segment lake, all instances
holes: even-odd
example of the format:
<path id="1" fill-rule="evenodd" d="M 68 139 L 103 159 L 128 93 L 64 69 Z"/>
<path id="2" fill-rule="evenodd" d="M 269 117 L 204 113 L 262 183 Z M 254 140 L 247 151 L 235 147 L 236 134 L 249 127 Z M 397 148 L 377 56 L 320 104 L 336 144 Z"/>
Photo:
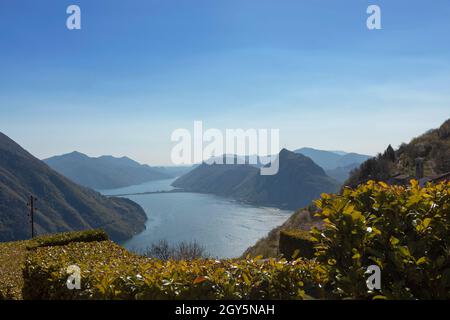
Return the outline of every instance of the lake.
<path id="1" fill-rule="evenodd" d="M 206 251 L 213 257 L 224 258 L 238 257 L 249 247 L 275 227 L 281 225 L 293 212 L 274 208 L 260 207 L 245 204 L 226 198 L 207 194 L 189 193 L 183 192 L 179 193 L 169 193 L 138 195 L 127 195 L 126 197 L 141 205 L 148 217 L 146 224 L 146 230 L 123 243 L 124 247 L 131 250 L 142 250 L 163 239 L 167 240 L 171 245 L 184 241 L 195 241 L 205 247 Z M 115 195 L 172 190 L 171 184 L 175 179 L 148 182 L 140 185 L 110 190 L 101 190 L 100 192 L 106 195 Z"/>

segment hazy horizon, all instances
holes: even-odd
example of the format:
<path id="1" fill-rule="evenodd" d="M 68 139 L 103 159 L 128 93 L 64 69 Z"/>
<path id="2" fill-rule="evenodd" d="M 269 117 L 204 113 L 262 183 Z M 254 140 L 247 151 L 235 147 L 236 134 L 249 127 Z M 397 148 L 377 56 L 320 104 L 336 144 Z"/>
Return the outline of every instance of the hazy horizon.
<path id="1" fill-rule="evenodd" d="M 82 29 L 69 31 L 65 26 L 67 2 L 26 0 L 0 3 L 0 126 L 0 130 L 40 159 L 77 151 L 96 157 L 103 155 L 124 156 L 152 166 L 171 165 L 171 133 L 178 128 L 192 129 L 194 120 L 202 120 L 206 128 L 231 129 L 280 128 L 280 147 L 293 150 L 306 146 L 323 150 L 338 150 L 373 155 L 383 151 L 390 143 L 394 148 L 441 124 L 450 117 L 450 43 L 448 39 L 450 8 L 446 0 L 436 0 L 431 7 L 424 1 L 374 1 L 382 10 L 382 30 L 367 30 L 366 25 L 368 1 L 350 0 L 343 4 L 336 1 L 216 1 L 199 0 L 195 6 L 187 2 L 154 0 L 148 1 L 137 0 L 125 3 L 117 0 L 75 1 L 81 7 Z"/>
<path id="2" fill-rule="evenodd" d="M 73 153 L 80 153 L 85 155 L 91 158 L 107 157 L 122 158 L 128 158 L 132 160 L 134 160 L 140 163 L 141 164 L 146 164 L 152 166 L 166 166 L 183 167 L 198 164 L 200 163 L 194 163 L 182 165 L 176 165 L 171 163 L 167 164 L 160 164 L 144 163 L 130 157 L 126 155 L 118 155 L 104 154 L 96 155 L 88 154 L 84 152 L 77 150 L 72 150 L 72 151 L 61 154 L 56 154 L 52 156 L 44 158 L 38 158 L 41 160 L 48 160 L 49 158 L 67 155 Z M 339 155 L 351 153 L 356 153 L 354 152 L 349 152 L 341 150 L 321 150 L 322 151 L 326 151 L 335 153 Z M 320 149 L 318 149 L 311 147 L 299 147 L 301 148 L 296 148 L 289 151 L 294 151 L 298 149 L 305 148 L 310 148 L 318 150 Z M 249 156 L 247 155 L 243 155 L 237 154 L 237 156 Z M 231 154 L 223 154 L 227 156 L 231 156 Z M 371 156 L 375 156 L 376 155 L 372 155 L 364 154 L 365 155 Z"/>

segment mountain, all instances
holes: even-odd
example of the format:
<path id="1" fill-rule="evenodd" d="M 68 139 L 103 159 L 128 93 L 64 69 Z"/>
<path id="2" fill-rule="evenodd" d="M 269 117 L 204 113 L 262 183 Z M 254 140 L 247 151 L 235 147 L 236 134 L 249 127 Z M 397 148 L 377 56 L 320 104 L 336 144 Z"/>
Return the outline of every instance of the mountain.
<path id="1" fill-rule="evenodd" d="M 329 151 L 321 150 L 310 148 L 302 148 L 294 151 L 296 153 L 302 154 L 310 158 L 317 164 L 324 169 L 328 175 L 334 178 L 341 183 L 344 183 L 348 178 L 351 171 L 356 168 L 362 163 L 372 157 L 368 155 L 359 154 L 355 153 L 348 153 L 341 151 Z"/>
<path id="2" fill-rule="evenodd" d="M 0 133 L 0 241 L 27 239 L 30 235 L 30 230 L 27 203 L 30 195 L 37 197 L 37 206 L 38 210 L 35 217 L 35 226 L 37 234 L 51 233 L 63 231 L 80 230 L 94 228 L 102 228 L 116 241 L 124 240 L 141 231 L 145 228 L 146 214 L 140 206 L 127 199 L 101 196 L 103 195 L 90 189 L 80 186 L 53 170 L 43 162 L 33 156 L 4 134 Z"/>
<path id="3" fill-rule="evenodd" d="M 339 166 L 338 162 L 342 155 L 329 151 L 319 150 L 311 148 L 302 148 L 294 151 L 295 153 L 302 154 L 310 158 L 317 164 L 325 170 L 329 169 L 333 169 Z"/>
<path id="4" fill-rule="evenodd" d="M 357 164 L 360 164 L 369 159 L 373 157 L 371 156 L 362 154 L 354 153 L 348 153 L 346 154 L 341 156 L 339 160 L 336 168 L 340 167 L 344 167 L 343 168 Z"/>
<path id="5" fill-rule="evenodd" d="M 166 179 L 174 177 L 167 172 L 141 164 L 127 157 L 118 158 L 110 156 L 103 156 L 96 158 L 75 151 L 71 153 L 53 157 L 43 160 L 47 165 L 68 178 L 81 185 L 98 190 L 105 189 L 111 189 L 144 183 L 148 181 Z"/>
<path id="6" fill-rule="evenodd" d="M 191 171 L 174 181 L 173 186 L 175 187 L 184 189 L 191 192 L 208 193 L 224 196 L 233 196 L 235 192 L 236 187 L 240 185 L 246 179 L 254 174 L 259 174 L 259 169 L 249 165 L 217 164 L 209 164 L 203 163 Z"/>
<path id="7" fill-rule="evenodd" d="M 438 179 L 442 175 L 450 173 L 450 119 L 447 119 L 439 128 L 430 130 L 420 136 L 413 139 L 408 143 L 403 143 L 396 151 L 389 145 L 385 152 L 363 163 L 357 170 L 353 171 L 346 184 L 351 186 L 355 186 L 368 180 L 372 180 L 383 181 L 391 183 L 403 183 L 408 182 L 411 178 L 430 180 Z M 418 171 L 418 164 L 420 168 Z"/>
<path id="8" fill-rule="evenodd" d="M 359 154 L 355 153 L 345 153 L 341 151 L 329 151 L 321 150 L 310 148 L 302 148 L 294 151 L 295 153 L 299 153 L 304 155 L 310 158 L 317 164 L 321 167 L 326 170 L 330 170 L 355 164 L 360 164 L 370 158 L 372 157 L 368 155 Z"/>
<path id="9" fill-rule="evenodd" d="M 361 165 L 357 163 L 353 163 L 343 167 L 338 167 L 334 169 L 330 169 L 326 170 L 325 171 L 327 175 L 333 178 L 342 184 L 347 180 L 349 176 L 352 171 L 360 166 Z"/>
<path id="10" fill-rule="evenodd" d="M 152 167 L 153 169 L 166 175 L 173 178 L 182 176 L 183 175 L 187 173 L 193 169 L 193 166 L 189 165 L 190 166 L 164 166 Z"/>
<path id="11" fill-rule="evenodd" d="M 331 150 L 329 151 L 342 156 L 347 154 L 349 153 L 344 151 L 338 150 Z"/>
<path id="12" fill-rule="evenodd" d="M 206 162 L 207 164 L 211 164 L 215 163 L 220 164 L 247 164 L 259 168 L 263 167 L 265 163 L 266 164 L 270 162 L 272 156 L 256 156 L 258 155 L 245 156 L 229 154 L 225 154 L 225 155 L 213 157 L 209 158 Z"/>
<path id="13" fill-rule="evenodd" d="M 279 170 L 276 175 L 268 176 L 260 175 L 260 170 L 252 165 L 239 165 L 203 164 L 175 181 L 173 186 L 189 191 L 216 194 L 259 205 L 270 206 L 288 209 L 295 209 L 306 205 L 320 196 L 324 192 L 334 192 L 338 190 L 338 183 L 333 179 L 327 176 L 323 169 L 316 164 L 308 157 L 283 149 L 279 154 Z"/>

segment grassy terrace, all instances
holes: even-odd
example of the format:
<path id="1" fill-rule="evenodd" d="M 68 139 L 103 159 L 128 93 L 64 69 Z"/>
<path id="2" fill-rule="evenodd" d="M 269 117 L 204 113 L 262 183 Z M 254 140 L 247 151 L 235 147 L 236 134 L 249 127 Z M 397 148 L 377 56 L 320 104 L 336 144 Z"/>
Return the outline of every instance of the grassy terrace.
<path id="1" fill-rule="evenodd" d="M 40 247 L 60 245 L 65 245 L 69 243 L 78 241 L 85 242 L 107 240 L 108 236 L 103 231 L 90 230 L 92 231 L 64 233 L 48 236 L 39 237 L 32 240 L 0 243 L 0 299 L 22 299 L 22 290 L 24 282 L 23 275 L 23 269 L 25 261 L 29 254 L 35 249 Z"/>
<path id="2" fill-rule="evenodd" d="M 0 243 L 0 298 L 17 299 L 22 299 L 22 294 L 23 281 L 22 268 L 28 251 L 27 248 L 31 241 L 20 241 L 16 242 Z"/>
<path id="3" fill-rule="evenodd" d="M 58 234 L 33 240 L 0 244 L 0 299 L 162 299 L 303 299 L 309 297 L 309 292 L 317 292 L 319 284 L 326 281 L 325 270 L 314 261 L 304 260 L 289 261 L 277 259 L 268 259 L 254 258 L 217 260 L 213 259 L 176 260 L 163 261 L 134 254 L 106 239 L 106 235 L 98 231 Z M 81 271 L 81 290 L 69 290 L 65 284 L 68 278 L 67 267 L 77 265 Z"/>

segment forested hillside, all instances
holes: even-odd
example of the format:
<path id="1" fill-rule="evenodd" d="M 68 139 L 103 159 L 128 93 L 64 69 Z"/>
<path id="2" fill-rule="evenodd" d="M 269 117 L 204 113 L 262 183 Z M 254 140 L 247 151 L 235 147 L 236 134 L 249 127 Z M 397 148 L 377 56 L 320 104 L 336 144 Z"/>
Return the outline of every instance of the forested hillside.
<path id="1" fill-rule="evenodd" d="M 5 135 L 0 132 L 0 241 L 25 239 L 30 237 L 30 228 L 27 203 L 31 194 L 37 198 L 37 212 L 35 218 L 35 225 L 37 234 L 96 228 L 104 228 L 114 240 L 124 240 L 141 231 L 145 228 L 146 215 L 141 207 L 128 199 L 118 198 L 108 198 L 95 191 L 78 185 L 51 169 L 44 163 L 33 156 Z"/>
<path id="2" fill-rule="evenodd" d="M 442 174 L 450 172 L 450 119 L 442 124 L 439 128 L 430 130 L 422 135 L 411 140 L 411 142 L 402 144 L 396 151 L 390 145 L 383 154 L 380 154 L 375 158 L 370 159 L 365 162 L 357 169 L 353 171 L 345 185 L 355 186 L 368 180 L 387 181 L 395 182 L 396 177 L 402 176 L 406 180 L 410 180 L 407 178 L 423 178 L 421 177 L 416 177 L 416 167 L 417 161 L 423 162 L 423 177 L 433 178 Z"/>

